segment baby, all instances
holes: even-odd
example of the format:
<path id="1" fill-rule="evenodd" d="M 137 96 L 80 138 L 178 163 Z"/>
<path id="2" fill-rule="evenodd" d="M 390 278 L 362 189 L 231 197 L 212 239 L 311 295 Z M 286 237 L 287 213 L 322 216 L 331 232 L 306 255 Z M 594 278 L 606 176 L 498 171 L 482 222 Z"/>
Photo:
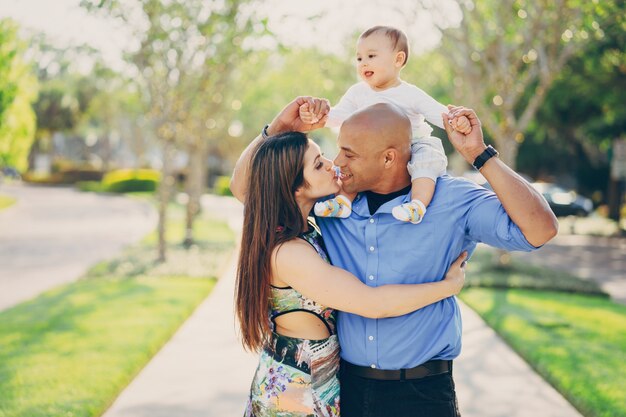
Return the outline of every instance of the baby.
<path id="1" fill-rule="evenodd" d="M 375 26 L 362 33 L 357 41 L 357 71 L 362 81 L 350 87 L 337 105 L 330 110 L 325 127 L 338 127 L 355 111 L 373 104 L 384 102 L 395 104 L 404 110 L 411 122 L 412 130 L 411 160 L 408 164 L 408 170 L 411 176 L 411 201 L 393 208 L 392 214 L 398 220 L 417 224 L 421 222 L 432 199 L 437 178 L 446 172 L 447 160 L 441 140 L 431 135 L 433 129 L 425 122 L 427 121 L 443 129 L 441 113 L 447 113 L 448 109 L 417 87 L 401 80 L 399 76 L 408 59 L 409 47 L 406 35 L 399 29 L 383 26 Z M 314 209 L 316 216 L 349 218 L 351 211 L 351 199 L 341 194 L 333 198 L 316 204 Z M 451 120 L 453 128 L 466 135 L 471 131 L 469 120 L 463 116 Z M 303 122 L 313 124 L 319 121 L 306 103 L 299 108 L 299 115 Z"/>

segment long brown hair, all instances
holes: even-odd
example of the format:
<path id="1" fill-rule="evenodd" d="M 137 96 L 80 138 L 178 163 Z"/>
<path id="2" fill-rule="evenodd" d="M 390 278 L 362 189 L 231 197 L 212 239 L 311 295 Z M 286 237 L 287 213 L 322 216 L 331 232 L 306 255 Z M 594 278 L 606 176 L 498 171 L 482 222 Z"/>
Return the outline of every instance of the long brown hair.
<path id="1" fill-rule="evenodd" d="M 248 350 L 256 351 L 260 349 L 266 341 L 270 333 L 269 316 L 271 257 L 274 250 L 278 245 L 294 238 L 304 230 L 305 224 L 294 195 L 299 186 L 306 186 L 303 173 L 304 165 L 304 155 L 308 146 L 308 139 L 305 134 L 298 132 L 287 132 L 265 139 L 255 150 L 251 159 L 244 208 L 244 219 L 241 246 L 236 277 L 235 306 L 240 325 L 243 346 Z"/>

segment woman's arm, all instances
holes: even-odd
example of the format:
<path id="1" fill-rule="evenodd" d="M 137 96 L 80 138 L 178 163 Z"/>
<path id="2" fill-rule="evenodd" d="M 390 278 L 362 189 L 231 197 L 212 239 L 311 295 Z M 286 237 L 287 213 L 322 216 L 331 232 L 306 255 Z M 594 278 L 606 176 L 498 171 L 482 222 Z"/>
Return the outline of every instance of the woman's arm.
<path id="1" fill-rule="evenodd" d="M 267 128 L 267 135 L 272 136 L 281 133 L 291 131 L 307 132 L 313 130 L 323 127 L 327 120 L 327 116 L 330 106 L 328 100 L 309 97 L 297 97 L 282 110 L 274 119 Z M 239 201 L 244 202 L 249 173 L 248 172 L 250 161 L 254 151 L 260 142 L 264 140 L 262 135 L 258 135 L 244 150 L 236 163 L 231 179 L 230 188 L 233 194 Z M 309 102 L 309 107 L 311 111 L 317 115 L 320 120 L 315 124 L 308 124 L 303 122 L 299 116 L 299 106 Z"/>
<path id="2" fill-rule="evenodd" d="M 364 284 L 348 271 L 333 266 L 325 262 L 308 243 L 299 239 L 294 239 L 275 249 L 272 261 L 272 272 L 276 278 L 292 287 L 305 296 L 325 306 L 371 318 L 380 318 L 400 316 L 454 295 L 460 291 L 464 283 L 465 273 L 463 263 L 467 256 L 466 251 L 452 264 L 444 280 L 431 283 L 386 285 L 378 287 L 370 287 Z"/>

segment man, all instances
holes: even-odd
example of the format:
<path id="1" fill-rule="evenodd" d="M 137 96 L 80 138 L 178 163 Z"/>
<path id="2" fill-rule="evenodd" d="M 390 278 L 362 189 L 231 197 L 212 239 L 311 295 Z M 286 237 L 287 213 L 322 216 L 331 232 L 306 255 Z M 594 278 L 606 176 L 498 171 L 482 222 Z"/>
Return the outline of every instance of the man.
<path id="1" fill-rule="evenodd" d="M 411 126 L 408 118 L 397 108 L 388 104 L 376 104 L 354 114 L 343 123 L 337 140 L 339 152 L 334 162 L 341 169 L 344 189 L 348 193 L 359 193 L 353 202 L 351 216 L 347 219 L 317 218 L 333 264 L 348 270 L 368 285 L 427 282 L 429 277 L 443 277 L 447 268 L 463 250 L 472 251 L 478 241 L 509 250 L 534 250 L 552 238 L 557 233 L 557 221 L 543 197 L 529 184 L 497 158 L 497 152 L 484 144 L 480 121 L 472 110 L 449 106 L 449 113 L 442 115 L 449 139 L 457 151 L 488 180 L 495 194 L 468 181 L 444 176 L 437 180 L 436 190 L 425 220 L 418 225 L 396 222 L 391 213 L 392 207 L 407 201 L 410 195 L 410 178 L 406 168 L 410 155 Z M 461 318 L 456 299 L 449 298 L 402 317 L 375 320 L 340 312 L 338 330 L 342 349 L 341 384 L 341 417 L 408 416 L 459 416 L 452 374 L 452 360 L 459 355 L 461 346 Z M 319 127 L 324 119 L 317 125 L 305 125 L 298 117 L 298 107 L 306 101 L 320 117 L 327 113 L 328 105 L 324 100 L 301 97 L 289 104 L 264 130 L 264 136 L 290 130 L 303 131 Z M 241 195 L 251 149 L 264 137 L 260 136 L 244 151 L 235 169 L 231 186 L 235 195 Z M 464 135 L 451 129 L 449 121 L 458 116 L 467 116 L 472 127 L 471 134 Z"/>

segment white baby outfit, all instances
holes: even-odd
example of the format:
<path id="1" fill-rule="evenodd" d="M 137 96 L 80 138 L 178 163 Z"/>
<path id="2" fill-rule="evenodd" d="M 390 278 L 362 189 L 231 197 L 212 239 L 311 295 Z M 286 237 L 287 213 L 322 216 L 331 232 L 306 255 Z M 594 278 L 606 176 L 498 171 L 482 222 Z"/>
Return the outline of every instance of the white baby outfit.
<path id="1" fill-rule="evenodd" d="M 442 113 L 447 113 L 447 108 L 414 85 L 401 81 L 400 85 L 381 91 L 375 91 L 366 82 L 360 82 L 350 87 L 336 106 L 331 108 L 326 125 L 328 127 L 339 127 L 351 115 L 358 110 L 377 103 L 391 103 L 401 108 L 410 119 L 412 127 L 412 157 L 407 166 L 412 180 L 425 177 L 434 180 L 445 173 L 447 165 L 447 160 L 441 140 L 431 135 L 432 129 L 426 121 L 443 129 Z"/>

